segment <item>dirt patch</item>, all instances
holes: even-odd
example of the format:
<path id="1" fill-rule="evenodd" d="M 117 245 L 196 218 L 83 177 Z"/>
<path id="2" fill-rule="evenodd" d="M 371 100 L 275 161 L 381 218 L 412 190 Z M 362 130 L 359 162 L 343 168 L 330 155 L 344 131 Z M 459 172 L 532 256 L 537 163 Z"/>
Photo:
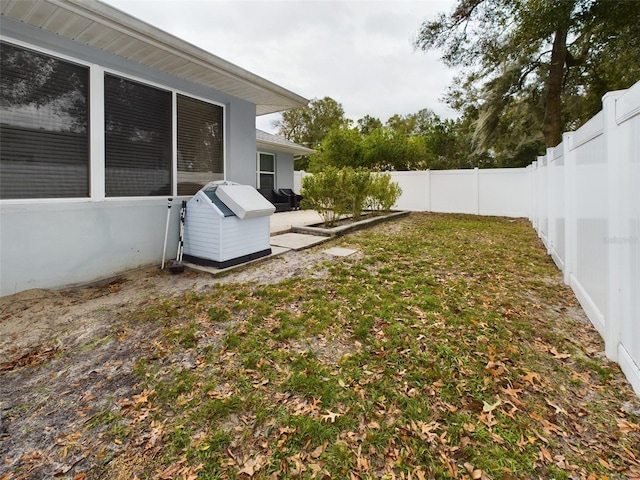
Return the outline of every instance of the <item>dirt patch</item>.
<path id="1" fill-rule="evenodd" d="M 117 456 L 121 447 L 117 439 L 119 430 L 127 427 L 120 413 L 128 406 L 119 401 L 140 395 L 134 372 L 137 359 L 154 347 L 151 340 L 161 334 L 161 327 L 150 322 L 132 325 L 127 319 L 128 312 L 161 296 L 172 296 L 191 291 L 206 292 L 218 284 L 239 283 L 275 283 L 291 277 L 321 277 L 327 274 L 323 262 L 339 260 L 318 250 L 309 250 L 302 252 L 292 251 L 261 263 L 248 266 L 220 278 L 188 271 L 181 275 L 172 275 L 154 268 L 130 272 L 115 280 L 102 285 L 54 291 L 34 289 L 0 299 L 0 478 L 73 478 L 77 472 L 87 471 L 93 462 Z M 114 442 L 107 444 L 100 441 L 108 431 Z M 118 465 L 119 474 L 127 477 L 127 465 Z M 81 432 L 93 432 L 93 439 Z M 186 366 L 194 359 L 183 359 Z"/>

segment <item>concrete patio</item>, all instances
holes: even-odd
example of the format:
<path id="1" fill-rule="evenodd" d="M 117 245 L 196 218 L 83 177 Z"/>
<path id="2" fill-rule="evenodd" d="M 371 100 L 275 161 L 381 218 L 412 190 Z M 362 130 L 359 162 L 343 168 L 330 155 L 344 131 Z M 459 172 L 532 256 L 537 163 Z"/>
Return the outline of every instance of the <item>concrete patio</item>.
<path id="1" fill-rule="evenodd" d="M 281 212 L 271 215 L 270 220 L 270 231 L 272 236 L 288 232 L 295 226 L 308 226 L 322 223 L 323 219 L 318 213 L 312 210 L 297 210 L 295 211 Z"/>

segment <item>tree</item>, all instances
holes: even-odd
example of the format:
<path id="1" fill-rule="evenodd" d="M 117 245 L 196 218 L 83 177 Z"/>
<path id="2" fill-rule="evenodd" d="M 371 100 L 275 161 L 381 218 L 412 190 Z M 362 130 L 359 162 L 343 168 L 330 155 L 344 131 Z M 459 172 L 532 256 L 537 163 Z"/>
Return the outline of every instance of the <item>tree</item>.
<path id="1" fill-rule="evenodd" d="M 378 118 L 369 116 L 370 115 L 366 115 L 357 121 L 357 125 L 359 132 L 363 135 L 367 135 L 378 129 L 382 128 L 383 126 L 382 122 Z"/>
<path id="2" fill-rule="evenodd" d="M 353 128 L 336 126 L 330 130 L 321 143 L 317 148 L 318 152 L 312 158 L 309 164 L 309 171 L 314 172 L 319 172 L 330 166 L 340 168 L 347 166 L 354 168 L 365 166 L 362 147 L 362 136 L 357 129 Z"/>
<path id="3" fill-rule="evenodd" d="M 551 147 L 558 144 L 565 129 L 574 128 L 600 110 L 600 98 L 606 91 L 630 87 L 640 76 L 640 51 L 637 40 L 640 36 L 640 2 L 633 0 L 459 0 L 453 12 L 423 23 L 415 42 L 416 46 L 424 51 L 441 47 L 444 51 L 443 61 L 448 65 L 462 68 L 464 73 L 449 93 L 448 102 L 464 111 L 467 107 L 478 111 L 474 139 L 477 146 L 494 149 L 496 140 L 510 134 L 534 130 L 544 138 L 544 145 Z M 499 145 L 515 156 L 523 150 L 516 143 Z M 530 135 L 520 146 L 530 150 L 533 145 L 543 146 Z"/>
<path id="4" fill-rule="evenodd" d="M 317 148 L 318 153 L 311 156 L 308 171 L 319 172 L 329 167 L 340 168 L 348 167 L 353 169 L 366 168 L 375 171 L 393 171 L 435 169 L 480 168 L 488 168 L 498 166 L 521 166 L 530 162 L 530 156 L 517 159 L 519 165 L 511 165 L 512 159 L 508 157 L 490 155 L 487 151 L 476 153 L 472 144 L 474 116 L 465 116 L 456 120 L 441 120 L 427 108 L 417 113 L 404 116 L 394 115 L 391 122 L 396 128 L 387 126 L 375 128 L 370 131 L 362 127 L 375 122 L 366 121 L 358 122 L 360 128 L 338 127 L 332 129 Z M 407 133 L 407 124 L 413 133 Z M 404 119 L 411 119 L 406 124 Z"/>
<path id="5" fill-rule="evenodd" d="M 277 128 L 280 135 L 291 141 L 310 148 L 317 148 L 331 129 L 335 127 L 347 126 L 349 122 L 345 117 L 342 105 L 329 97 L 311 100 L 308 105 L 283 112 L 281 120 L 274 121 L 273 126 Z M 295 168 L 300 169 L 307 169 L 309 160 L 307 156 L 296 159 Z"/>
<path id="6" fill-rule="evenodd" d="M 395 114 L 387 120 L 386 125 L 387 128 L 396 133 L 402 135 L 409 135 L 415 133 L 416 119 L 414 115 L 408 115 L 402 116 L 398 114 Z"/>
<path id="7" fill-rule="evenodd" d="M 425 108 L 416 113 L 403 116 L 396 114 L 389 118 L 386 123 L 387 127 L 402 135 L 424 134 L 429 131 L 433 124 L 439 122 L 440 120 L 436 114 L 429 108 Z"/>

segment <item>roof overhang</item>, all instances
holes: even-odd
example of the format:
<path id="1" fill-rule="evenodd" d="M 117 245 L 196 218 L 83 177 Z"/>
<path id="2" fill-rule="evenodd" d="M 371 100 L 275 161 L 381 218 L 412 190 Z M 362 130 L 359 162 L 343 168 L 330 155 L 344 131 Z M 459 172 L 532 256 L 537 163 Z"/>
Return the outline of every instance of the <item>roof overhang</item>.
<path id="1" fill-rule="evenodd" d="M 308 148 L 290 141 L 282 137 L 268 133 L 258 129 L 256 129 L 256 145 L 257 149 L 263 148 L 269 150 L 274 150 L 282 152 L 290 153 L 294 155 L 308 155 L 316 153 L 316 150 Z"/>
<path id="2" fill-rule="evenodd" d="M 202 85 L 255 104 L 257 116 L 307 105 L 308 100 L 284 88 L 157 28 L 97 0 L 3 0 L 0 4 L 0 14 L 50 32 L 66 37 L 174 76 Z"/>

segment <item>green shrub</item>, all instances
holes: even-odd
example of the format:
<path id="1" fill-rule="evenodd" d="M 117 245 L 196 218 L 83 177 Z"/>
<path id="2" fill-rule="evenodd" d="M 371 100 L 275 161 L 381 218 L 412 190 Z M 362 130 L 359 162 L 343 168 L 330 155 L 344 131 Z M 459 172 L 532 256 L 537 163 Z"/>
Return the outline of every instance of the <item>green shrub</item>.
<path id="1" fill-rule="evenodd" d="M 347 167 L 341 170 L 345 176 L 345 183 L 347 190 L 347 194 L 349 205 L 354 222 L 360 220 L 362 212 L 366 205 L 373 179 L 370 171 L 363 168 L 353 169 Z"/>
<path id="2" fill-rule="evenodd" d="M 389 211 L 393 206 L 402 192 L 397 183 L 391 182 L 390 174 L 377 174 L 363 168 L 354 169 L 347 167 L 339 170 L 334 167 L 328 167 L 321 172 L 313 175 L 303 177 L 301 193 L 303 197 L 301 207 L 305 209 L 312 209 L 316 211 L 322 216 L 325 227 L 334 226 L 337 220 L 347 213 L 351 213 L 353 220 L 358 221 L 361 217 L 362 211 L 366 208 L 376 211 Z"/>
<path id="3" fill-rule="evenodd" d="M 386 212 L 390 211 L 402 193 L 402 190 L 396 182 L 392 182 L 390 174 L 387 173 L 383 174 L 379 173 L 373 175 L 372 182 L 369 189 L 368 206 L 372 211 L 381 211 Z"/>
<path id="4" fill-rule="evenodd" d="M 325 226 L 333 226 L 337 220 L 346 213 L 348 204 L 347 195 L 347 191 L 345 187 L 345 179 L 346 175 L 335 167 L 329 167 L 320 173 L 303 177 L 301 192 L 302 197 L 301 208 L 306 209 L 312 209 L 318 212 L 322 216 Z"/>

